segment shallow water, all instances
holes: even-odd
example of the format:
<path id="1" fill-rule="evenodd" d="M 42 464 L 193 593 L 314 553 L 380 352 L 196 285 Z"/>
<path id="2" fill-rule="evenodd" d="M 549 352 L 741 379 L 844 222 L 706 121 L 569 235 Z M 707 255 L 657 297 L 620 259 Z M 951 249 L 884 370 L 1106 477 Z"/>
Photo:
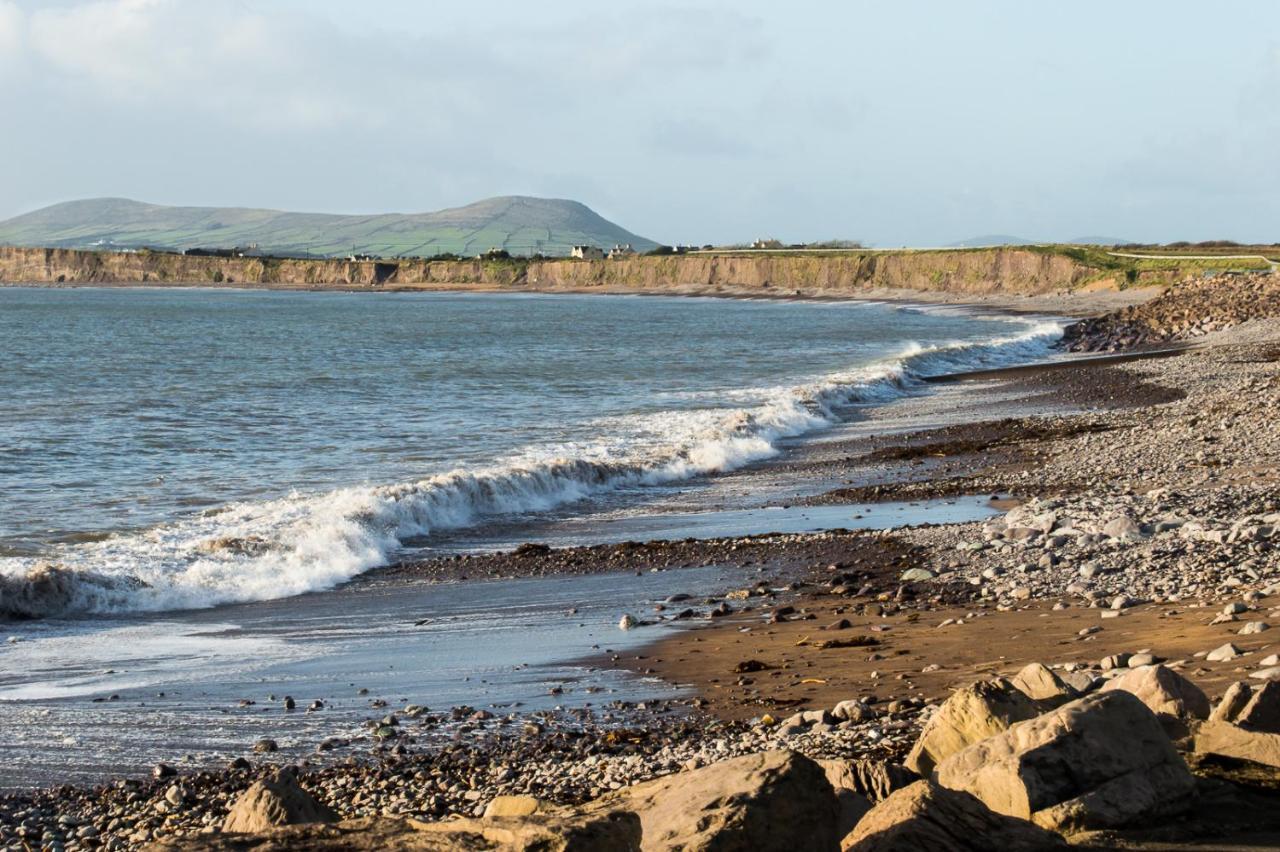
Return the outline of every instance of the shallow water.
<path id="1" fill-rule="evenodd" d="M 312 293 L 245 291 L 0 288 L 0 437 L 0 599 L 34 615 L 176 609 L 283 597 L 332 587 L 401 553 L 406 540 L 427 548 L 438 533 L 552 513 L 561 517 L 642 504 L 662 488 L 771 457 L 785 440 L 832 426 L 865 405 L 914 391 L 920 375 L 1033 359 L 1059 334 L 1055 322 L 873 304 L 580 296 Z M 21 578 L 43 559 L 65 567 L 21 597 Z"/>
<path id="2" fill-rule="evenodd" d="M 1055 322 L 873 304 L 567 296 L 337 294 L 151 290 L 0 290 L 0 356 L 15 366 L 0 377 L 0 612 L 24 606 L 39 619 L 4 625 L 17 641 L 0 644 L 0 787 L 97 780 L 190 754 L 189 766 L 221 763 L 265 735 L 279 740 L 285 757 L 309 755 L 322 737 L 355 732 L 375 697 L 442 708 L 461 703 L 522 711 L 670 695 L 671 687 L 617 673 L 590 671 L 573 662 L 601 648 L 633 648 L 667 626 L 619 632 L 620 612 L 643 612 L 673 592 L 705 595 L 753 580 L 755 570 L 717 566 L 660 573 L 446 584 L 347 580 L 399 556 L 502 547 L 530 539 L 565 544 L 964 521 L 990 512 L 981 499 L 878 506 L 766 507 L 749 495 L 728 500 L 709 475 L 753 465 L 833 429 L 848 429 L 876 405 L 939 393 L 920 376 L 1041 359 L 1060 328 Z M 284 694 L 327 703 L 319 713 L 284 713 L 278 704 Z M 47 559 L 60 568 L 33 580 L 33 567 Z"/>

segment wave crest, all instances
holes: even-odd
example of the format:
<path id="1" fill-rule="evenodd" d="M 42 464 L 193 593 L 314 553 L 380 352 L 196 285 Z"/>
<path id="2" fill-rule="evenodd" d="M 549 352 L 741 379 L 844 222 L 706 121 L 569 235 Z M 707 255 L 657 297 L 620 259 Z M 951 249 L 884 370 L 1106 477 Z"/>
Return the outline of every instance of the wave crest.
<path id="1" fill-rule="evenodd" d="M 469 527 L 493 518 L 549 511 L 621 488 L 658 485 L 731 470 L 776 455 L 779 441 L 835 425 L 853 405 L 890 400 L 917 387 L 925 376 L 1006 365 L 1043 357 L 1062 332 L 1060 323 L 1034 323 L 1022 333 L 979 343 L 956 343 L 925 347 L 909 342 L 897 355 L 882 362 L 799 385 L 724 394 L 730 399 L 749 394 L 756 402 L 746 407 L 674 411 L 608 424 L 597 443 L 531 451 L 486 468 L 454 470 L 411 483 L 338 489 L 324 494 L 290 496 L 262 503 L 242 503 L 139 533 L 123 534 L 61 550 L 57 565 L 16 558 L 0 559 L 0 618 L 34 618 L 73 613 L 165 610 L 204 607 L 239 601 L 273 599 L 330 588 L 388 561 L 406 540 L 420 540 L 439 531 Z"/>

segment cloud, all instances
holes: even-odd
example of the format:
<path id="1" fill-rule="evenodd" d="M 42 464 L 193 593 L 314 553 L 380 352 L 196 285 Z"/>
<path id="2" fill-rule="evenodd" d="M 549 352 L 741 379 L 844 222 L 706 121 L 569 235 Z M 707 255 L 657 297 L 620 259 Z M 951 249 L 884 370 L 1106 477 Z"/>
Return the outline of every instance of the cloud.
<path id="1" fill-rule="evenodd" d="M 26 22 L 24 13 L 15 3 L 4 0 L 0 0 L 0 70 L 13 65 L 20 59 L 19 55 L 23 45 Z"/>
<path id="2" fill-rule="evenodd" d="M 95 0 L 62 7 L 39 9 L 28 15 L 24 38 L 28 61 L 59 97 L 115 102 L 136 107 L 163 109 L 182 107 L 260 126 L 298 125 L 309 129 L 354 121 L 376 123 L 382 116 L 352 82 L 363 77 L 349 74 L 331 58 L 343 56 L 332 30 L 314 21 L 255 11 L 229 0 Z"/>

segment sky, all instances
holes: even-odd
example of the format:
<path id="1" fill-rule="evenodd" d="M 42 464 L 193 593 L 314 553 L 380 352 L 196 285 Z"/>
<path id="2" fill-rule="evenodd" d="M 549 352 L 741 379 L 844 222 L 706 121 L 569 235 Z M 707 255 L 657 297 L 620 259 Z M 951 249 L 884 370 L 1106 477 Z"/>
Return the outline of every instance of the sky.
<path id="1" fill-rule="evenodd" d="M 738 242 L 768 236 L 791 242 L 848 238 L 879 246 L 937 246 L 989 233 L 1055 241 L 1095 235 L 1137 241 L 1203 240 L 1280 241 L 1280 2 L 1220 0 L 1212 5 L 1174 0 L 933 0 L 790 0 L 685 0 L 676 4 L 638 0 L 471 0 L 467 3 L 357 0 L 0 0 L 0 218 L 78 197 L 120 196 L 167 204 L 244 206 L 341 213 L 426 212 L 503 194 L 574 198 L 636 233 L 667 243 Z"/>

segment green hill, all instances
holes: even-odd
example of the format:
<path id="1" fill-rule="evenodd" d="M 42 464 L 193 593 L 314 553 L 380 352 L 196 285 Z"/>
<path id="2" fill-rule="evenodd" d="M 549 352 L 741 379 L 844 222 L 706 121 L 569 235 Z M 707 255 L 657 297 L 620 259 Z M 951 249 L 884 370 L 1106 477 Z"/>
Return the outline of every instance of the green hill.
<path id="1" fill-rule="evenodd" d="M 179 251 L 194 248 L 227 248 L 256 246 L 257 253 L 333 257 L 357 254 L 424 257 L 449 253 L 467 256 L 498 248 L 519 255 L 568 255 L 571 245 L 586 244 L 607 248 L 628 243 L 643 253 L 658 244 L 629 232 L 575 201 L 506 195 L 461 207 L 419 214 L 342 215 L 287 212 L 252 208 L 171 207 L 115 198 L 79 200 L 58 204 L 0 222 L 0 245 L 72 248 L 149 248 Z"/>

